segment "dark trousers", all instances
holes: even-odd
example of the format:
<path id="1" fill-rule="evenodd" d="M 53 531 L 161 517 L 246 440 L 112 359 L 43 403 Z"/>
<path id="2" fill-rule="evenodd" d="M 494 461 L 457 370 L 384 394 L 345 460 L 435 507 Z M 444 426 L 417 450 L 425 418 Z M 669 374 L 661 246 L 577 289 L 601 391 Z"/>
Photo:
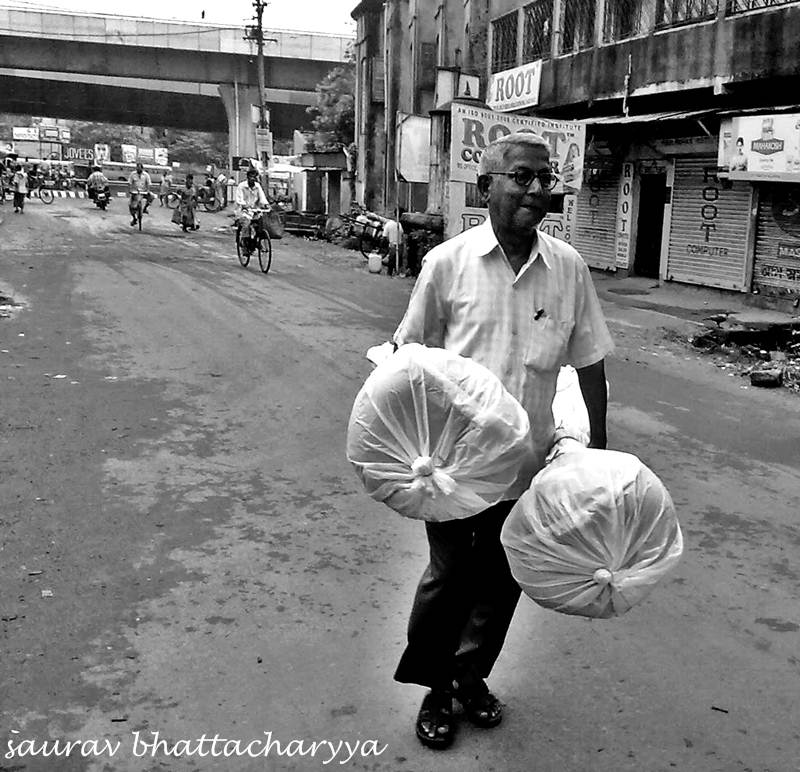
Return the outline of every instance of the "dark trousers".
<path id="1" fill-rule="evenodd" d="M 481 678 L 488 676 L 500 652 L 520 594 L 520 588 L 512 577 L 500 539 L 500 530 L 515 501 L 504 501 L 470 518 L 438 523 L 426 522 L 426 528 L 430 550 L 430 562 L 417 588 L 408 627 L 408 643 L 395 674 L 396 681 L 419 684 L 431 688 L 442 688 L 468 672 Z"/>

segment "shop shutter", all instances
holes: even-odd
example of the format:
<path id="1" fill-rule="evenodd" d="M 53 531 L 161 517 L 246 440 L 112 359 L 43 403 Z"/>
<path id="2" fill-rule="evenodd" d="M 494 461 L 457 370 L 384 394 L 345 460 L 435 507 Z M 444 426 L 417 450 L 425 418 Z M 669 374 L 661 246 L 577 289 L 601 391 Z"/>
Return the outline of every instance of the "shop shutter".
<path id="1" fill-rule="evenodd" d="M 800 294 L 800 185 L 782 183 L 760 186 L 755 249 L 753 287 L 766 295 Z"/>
<path id="2" fill-rule="evenodd" d="M 716 177 L 717 161 L 714 156 L 691 158 L 676 158 L 674 182 L 672 192 L 668 258 L 666 276 L 667 280 L 740 291 L 747 291 L 747 249 L 752 199 L 752 188 L 748 182 L 737 181 L 725 189 Z"/>
<path id="3" fill-rule="evenodd" d="M 584 181 L 576 200 L 575 224 L 571 243 L 581 254 L 587 264 L 592 267 L 609 270 L 615 270 L 615 251 L 617 207 L 620 181 L 619 172 L 611 174 L 605 173 L 596 179 Z"/>

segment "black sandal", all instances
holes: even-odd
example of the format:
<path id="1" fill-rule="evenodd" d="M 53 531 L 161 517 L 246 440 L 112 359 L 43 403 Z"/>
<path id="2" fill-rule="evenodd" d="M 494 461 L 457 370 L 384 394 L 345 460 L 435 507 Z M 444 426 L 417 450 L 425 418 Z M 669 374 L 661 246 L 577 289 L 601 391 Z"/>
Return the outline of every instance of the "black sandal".
<path id="1" fill-rule="evenodd" d="M 470 680 L 460 683 L 454 680 L 455 697 L 461 704 L 468 719 L 476 726 L 484 728 L 491 728 L 500 724 L 503 717 L 503 706 L 497 697 L 489 691 L 488 687 L 481 678 L 474 682 Z"/>
<path id="2" fill-rule="evenodd" d="M 452 708 L 453 693 L 445 691 L 430 691 L 423 700 L 417 718 L 415 728 L 417 736 L 421 743 L 427 747 L 439 750 L 447 748 L 452 742 L 455 735 L 455 726 Z"/>

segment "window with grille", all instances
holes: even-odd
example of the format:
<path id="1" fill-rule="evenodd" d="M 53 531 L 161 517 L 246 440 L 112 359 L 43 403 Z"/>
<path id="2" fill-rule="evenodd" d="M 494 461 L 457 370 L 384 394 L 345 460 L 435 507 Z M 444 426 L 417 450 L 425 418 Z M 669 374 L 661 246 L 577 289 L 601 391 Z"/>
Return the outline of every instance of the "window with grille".
<path id="1" fill-rule="evenodd" d="M 592 47 L 594 40 L 595 14 L 595 0 L 564 0 L 562 15 L 562 34 L 559 47 L 559 53 L 566 54 Z"/>
<path id="2" fill-rule="evenodd" d="M 492 22 L 492 72 L 500 72 L 517 66 L 518 13 L 514 11 Z"/>
<path id="3" fill-rule="evenodd" d="M 662 8 L 665 2 L 671 2 L 671 0 L 608 0 L 605 10 L 604 29 L 604 42 L 610 42 L 648 33 L 655 28 L 657 7 Z"/>
<path id="4" fill-rule="evenodd" d="M 661 28 L 676 26 L 688 23 L 713 18 L 717 11 L 717 0 L 659 0 L 657 6 L 656 25 Z"/>
<path id="5" fill-rule="evenodd" d="M 728 0 L 726 9 L 728 15 L 754 10 L 764 9 L 787 4 L 795 0 Z"/>
<path id="6" fill-rule="evenodd" d="M 550 48 L 553 8 L 553 0 L 536 0 L 523 8 L 524 23 L 523 40 L 523 63 L 549 58 L 550 54 Z"/>

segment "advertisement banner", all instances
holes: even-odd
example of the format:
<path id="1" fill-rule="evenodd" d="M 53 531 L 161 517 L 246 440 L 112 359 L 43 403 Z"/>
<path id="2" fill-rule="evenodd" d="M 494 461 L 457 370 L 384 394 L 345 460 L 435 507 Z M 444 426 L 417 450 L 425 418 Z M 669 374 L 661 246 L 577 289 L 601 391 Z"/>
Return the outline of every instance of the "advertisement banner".
<path id="1" fill-rule="evenodd" d="M 97 163 L 102 163 L 110 160 L 110 146 L 107 144 L 95 144 L 93 150 L 94 154 L 94 158 Z"/>
<path id="2" fill-rule="evenodd" d="M 795 113 L 739 116 L 723 120 L 720 127 L 718 162 L 720 174 L 734 180 L 750 180 L 800 182 L 800 114 Z"/>
<path id="3" fill-rule="evenodd" d="M 541 78 L 542 61 L 538 60 L 518 67 L 493 74 L 490 78 L 486 102 L 495 111 L 503 112 L 516 110 L 538 104 Z"/>
<path id="4" fill-rule="evenodd" d="M 59 127 L 60 143 L 69 144 L 71 141 L 71 129 L 67 128 Z"/>
<path id="5" fill-rule="evenodd" d="M 123 163 L 135 163 L 137 156 L 137 149 L 135 145 L 121 144 L 121 159 Z"/>
<path id="6" fill-rule="evenodd" d="M 560 177 L 554 193 L 574 193 L 580 190 L 583 177 L 583 166 L 585 143 L 585 125 L 574 122 L 553 120 L 531 116 L 509 115 L 467 105 L 454 103 L 451 108 L 452 112 L 450 180 L 473 183 L 477 181 L 479 160 L 484 147 L 500 137 L 520 130 L 541 135 L 550 144 L 550 159 L 554 172 Z"/>
<path id="7" fill-rule="evenodd" d="M 397 117 L 396 166 L 399 178 L 405 182 L 414 183 L 428 183 L 430 170 L 431 120 L 428 116 L 422 116 L 398 113 Z"/>
<path id="8" fill-rule="evenodd" d="M 39 127 L 40 133 L 40 139 L 44 141 L 53 141 L 57 142 L 60 141 L 60 132 L 58 127 L 54 126 L 42 126 Z"/>
<path id="9" fill-rule="evenodd" d="M 2 141 L 0 144 L 0 150 L 4 153 L 15 153 L 15 146 L 13 142 Z"/>
<path id="10" fill-rule="evenodd" d="M 154 149 L 152 148 L 147 148 L 139 147 L 137 150 L 137 160 L 143 163 L 153 163 L 155 158 Z"/>
<path id="11" fill-rule="evenodd" d="M 14 140 L 27 141 L 39 141 L 39 128 L 36 126 L 32 127 L 12 127 L 12 137 Z"/>
<path id="12" fill-rule="evenodd" d="M 169 163 L 168 149 L 164 147 L 155 147 L 154 150 L 154 160 L 156 164 L 163 166 L 167 166 Z"/>
<path id="13" fill-rule="evenodd" d="M 93 161 L 95 157 L 94 149 L 83 147 L 70 146 L 65 149 L 65 160 L 89 161 Z"/>

